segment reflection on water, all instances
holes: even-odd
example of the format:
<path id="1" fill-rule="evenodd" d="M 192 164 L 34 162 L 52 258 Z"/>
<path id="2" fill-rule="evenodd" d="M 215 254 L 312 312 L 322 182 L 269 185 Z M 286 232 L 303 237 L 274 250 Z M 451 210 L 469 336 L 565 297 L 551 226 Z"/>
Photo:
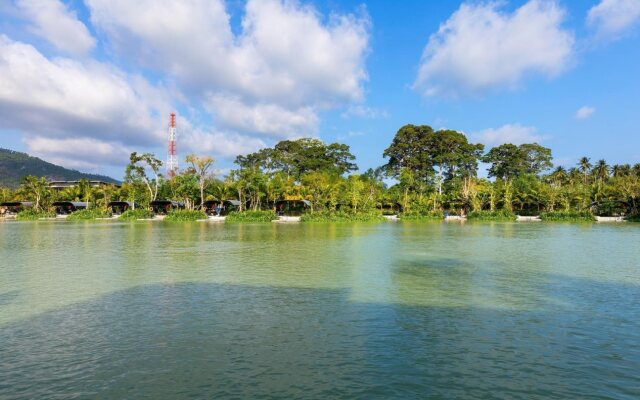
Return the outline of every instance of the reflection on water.
<path id="1" fill-rule="evenodd" d="M 640 245 L 640 229 L 635 225 L 493 224 L 446 224 L 442 223 L 251 225 L 144 223 L 14 223 L 0 223 L 0 398 L 85 397 L 113 398 L 134 397 L 165 398 L 199 397 L 332 398 L 442 397 L 447 398 L 632 398 L 640 396 Z"/>

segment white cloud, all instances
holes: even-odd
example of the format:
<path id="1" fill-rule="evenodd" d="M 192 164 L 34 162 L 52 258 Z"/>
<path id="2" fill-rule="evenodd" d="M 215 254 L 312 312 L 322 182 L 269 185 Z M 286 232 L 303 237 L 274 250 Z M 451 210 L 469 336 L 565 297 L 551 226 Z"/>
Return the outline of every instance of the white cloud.
<path id="1" fill-rule="evenodd" d="M 303 107 L 291 110 L 273 103 L 251 105 L 244 104 L 240 99 L 220 96 L 212 96 L 206 103 L 207 109 L 218 118 L 221 127 L 243 132 L 262 134 L 276 138 L 287 138 L 316 135 L 318 128 L 318 117 L 314 109 L 310 107 Z"/>
<path id="2" fill-rule="evenodd" d="M 26 137 L 23 141 L 28 146 L 30 154 L 45 157 L 50 160 L 57 160 L 60 165 L 73 168 L 84 168 L 95 169 L 100 165 L 104 165 L 121 166 L 127 163 L 131 150 L 118 143 L 110 143 L 92 138 L 71 138 L 57 139 L 42 137 Z"/>
<path id="3" fill-rule="evenodd" d="M 469 136 L 472 142 L 479 142 L 485 144 L 488 148 L 507 143 L 518 145 L 525 143 L 541 142 L 548 137 L 538 134 L 536 128 L 525 126 L 518 124 L 507 124 L 497 128 L 491 128 L 472 133 Z"/>
<path id="4" fill-rule="evenodd" d="M 300 126 L 300 119 L 291 117 L 302 110 L 303 126 L 309 126 L 314 118 L 309 118 L 308 113 L 363 99 L 362 84 L 367 78 L 363 62 L 368 51 L 368 16 L 331 15 L 328 22 L 323 23 L 322 18 L 313 8 L 294 1 L 268 0 L 249 0 L 246 5 L 240 34 L 233 34 L 229 21 L 230 17 L 221 0 L 190 0 L 182 2 L 149 0 L 133 2 L 126 0 L 87 0 L 93 24 L 105 33 L 116 53 L 143 66 L 167 73 L 193 96 L 233 99 L 253 109 L 253 119 L 257 123 L 240 122 L 234 113 L 217 112 L 220 123 L 250 130 L 261 125 L 256 121 L 264 121 L 275 116 L 272 106 L 287 110 L 287 116 L 267 125 L 278 126 L 285 118 Z"/>
<path id="5" fill-rule="evenodd" d="M 37 35 L 41 37 L 49 42 L 58 49 L 64 52 L 75 55 L 84 55 L 91 51 L 96 45 L 96 40 L 90 33 L 87 28 L 65 4 L 58 0 L 18 0 L 17 5 L 19 9 L 31 22 L 30 30 Z"/>
<path id="6" fill-rule="evenodd" d="M 535 73 L 550 77 L 556 76 L 568 67 L 572 57 L 574 41 L 573 35 L 562 27 L 565 12 L 552 0 L 531 0 L 512 13 L 502 10 L 502 2 L 474 4 L 464 4 L 431 36 L 423 54 L 417 78 L 413 86 L 428 96 L 436 95 L 454 97 L 469 93 L 481 93 L 493 88 L 514 87 L 528 74 Z"/>
<path id="7" fill-rule="evenodd" d="M 580 120 L 589 118 L 592 114 L 596 111 L 594 107 L 587 106 L 583 106 L 577 110 L 575 114 L 575 118 Z"/>
<path id="8" fill-rule="evenodd" d="M 119 71 L 95 62 L 84 64 L 64 58 L 49 60 L 30 45 L 13 41 L 4 35 L 0 35 L 0 83 L 0 114 L 5 128 L 21 130 L 51 137 L 89 137 L 111 141 L 125 141 L 129 143 L 147 145 L 156 143 L 161 134 L 162 122 L 158 121 L 157 112 L 168 113 L 168 109 L 159 109 L 148 104 L 136 89 L 136 79 L 129 79 Z"/>
<path id="9" fill-rule="evenodd" d="M 233 33 L 224 0 L 186 0 L 178 2 L 167 0 L 86 0 L 91 22 L 110 62 L 97 61 L 88 54 L 97 43 L 67 4 L 58 0 L 15 0 L 20 2 L 9 18 L 29 21 L 35 31 L 69 56 L 47 56 L 33 45 L 0 36 L 0 117 L 4 121 L 0 132 L 19 131 L 31 152 L 67 166 L 92 168 L 119 162 L 129 150 L 154 151 L 163 159 L 167 132 L 166 115 L 177 108 L 187 110 L 187 115 L 178 119 L 178 154 L 210 152 L 217 157 L 230 158 L 265 147 L 277 139 L 318 134 L 320 111 L 362 102 L 366 77 L 364 61 L 369 47 L 369 20 L 367 14 L 322 16 L 312 7 L 293 0 L 250 0 L 246 3 L 239 33 Z M 114 65 L 123 65 L 130 71 L 141 70 L 153 77 L 154 83 L 142 76 L 127 72 Z"/>
<path id="10" fill-rule="evenodd" d="M 629 29 L 640 22 L 640 1 L 636 0 L 602 0 L 600 3 L 592 7 L 588 12 L 587 21 L 588 25 L 597 30 L 598 36 L 602 39 L 614 39 L 625 33 Z"/>
<path id="11" fill-rule="evenodd" d="M 348 118 L 352 117 L 373 119 L 382 118 L 388 117 L 388 113 L 384 110 L 366 106 L 361 104 L 356 104 L 348 107 L 346 111 L 340 115 L 344 118 Z"/>

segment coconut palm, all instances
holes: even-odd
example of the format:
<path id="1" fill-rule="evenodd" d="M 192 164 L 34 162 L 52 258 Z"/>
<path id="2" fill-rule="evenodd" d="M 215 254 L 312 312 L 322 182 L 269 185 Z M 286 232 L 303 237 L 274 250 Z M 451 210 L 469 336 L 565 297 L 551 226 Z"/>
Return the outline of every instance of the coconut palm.
<path id="1" fill-rule="evenodd" d="M 583 182 L 585 185 L 588 184 L 588 175 L 591 170 L 592 166 L 588 157 L 583 157 L 579 160 L 578 165 L 578 167 L 579 171 L 583 174 Z"/>
<path id="2" fill-rule="evenodd" d="M 592 171 L 592 173 L 597 180 L 600 185 L 605 182 L 609 177 L 609 167 L 604 159 L 602 159 L 597 162 Z"/>

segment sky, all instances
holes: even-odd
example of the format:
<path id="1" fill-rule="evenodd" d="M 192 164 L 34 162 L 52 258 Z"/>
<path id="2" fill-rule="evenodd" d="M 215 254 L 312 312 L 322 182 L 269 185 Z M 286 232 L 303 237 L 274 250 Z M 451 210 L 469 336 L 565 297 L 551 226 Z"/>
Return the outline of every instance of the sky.
<path id="1" fill-rule="evenodd" d="M 63 166 L 122 178 L 131 151 L 152 152 L 165 161 L 169 113 L 177 112 L 178 152 L 183 165 L 186 154 L 213 155 L 220 174 L 234 167 L 234 158 L 289 138 L 310 137 L 349 144 L 362 171 L 386 163 L 381 154 L 404 124 L 422 124 L 464 132 L 471 141 L 485 144 L 487 149 L 501 144 L 537 142 L 552 149 L 555 165 L 573 166 L 582 155 L 615 163 L 640 163 L 640 0 L 416 1 L 260 0 L 0 0 L 0 147 L 23 151 Z"/>

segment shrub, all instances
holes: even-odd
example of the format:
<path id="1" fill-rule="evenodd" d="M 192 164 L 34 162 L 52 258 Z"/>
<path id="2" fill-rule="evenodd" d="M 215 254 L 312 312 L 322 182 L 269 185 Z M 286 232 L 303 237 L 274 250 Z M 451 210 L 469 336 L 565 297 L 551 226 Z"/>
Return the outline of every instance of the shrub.
<path id="1" fill-rule="evenodd" d="M 199 210 L 176 210 L 168 213 L 164 219 L 164 221 L 182 222 L 202 220 L 203 219 L 207 219 L 207 215 L 203 211 Z"/>
<path id="2" fill-rule="evenodd" d="M 72 213 L 67 217 L 67 220 L 70 221 L 93 220 L 99 218 L 109 218 L 111 215 L 111 213 L 105 210 L 101 209 L 85 209 L 83 210 L 79 210 Z"/>
<path id="3" fill-rule="evenodd" d="M 590 211 L 555 211 L 551 212 L 544 212 L 540 214 L 541 221 L 561 221 L 582 222 L 595 221 L 595 217 L 593 215 Z"/>
<path id="4" fill-rule="evenodd" d="M 153 218 L 153 214 L 150 210 L 142 208 L 137 208 L 139 209 L 128 210 L 124 212 L 119 216 L 118 220 L 129 221 L 134 221 L 142 219 L 149 219 Z"/>
<path id="5" fill-rule="evenodd" d="M 230 212 L 226 217 L 225 222 L 239 223 L 242 222 L 270 222 L 276 219 L 276 213 L 272 210 L 259 210 L 255 211 L 238 211 Z"/>
<path id="6" fill-rule="evenodd" d="M 380 212 L 371 212 L 353 213 L 341 211 L 319 211 L 321 212 L 306 213 L 301 216 L 301 222 L 377 222 L 386 220 L 385 219 Z"/>
<path id="7" fill-rule="evenodd" d="M 635 214 L 630 216 L 629 216 L 625 218 L 626 221 L 633 222 L 640 222 L 640 214 Z"/>
<path id="8" fill-rule="evenodd" d="M 443 211 L 414 210 L 410 211 L 404 212 L 399 215 L 400 219 L 405 220 L 442 220 L 444 217 Z"/>
<path id="9" fill-rule="evenodd" d="M 19 212 L 16 216 L 16 220 L 37 220 L 43 218 L 55 218 L 56 216 L 55 212 L 47 211 L 42 211 L 44 210 L 37 211 L 31 208 L 25 209 Z"/>
<path id="10" fill-rule="evenodd" d="M 506 210 L 496 210 L 492 211 L 488 210 L 483 210 L 481 211 L 473 211 L 468 213 L 467 219 L 471 220 L 494 221 L 516 221 L 516 216 L 512 211 Z"/>

